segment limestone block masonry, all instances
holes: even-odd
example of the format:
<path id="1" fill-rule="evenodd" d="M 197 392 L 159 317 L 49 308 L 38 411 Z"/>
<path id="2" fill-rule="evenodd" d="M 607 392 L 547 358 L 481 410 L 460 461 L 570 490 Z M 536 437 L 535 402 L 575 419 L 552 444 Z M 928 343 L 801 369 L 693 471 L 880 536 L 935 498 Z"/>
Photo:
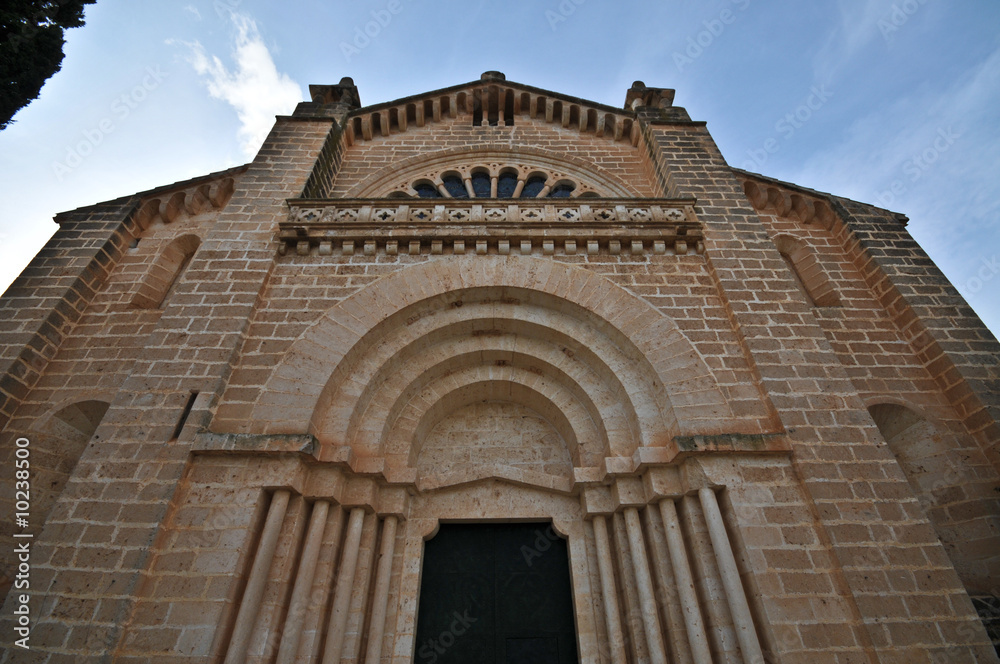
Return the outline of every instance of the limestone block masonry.
<path id="1" fill-rule="evenodd" d="M 251 164 L 59 215 L 59 230 L 0 300 L 0 455 L 3 461 L 1 662 L 432 664 L 475 661 L 576 661 L 597 664 L 997 663 L 1000 644 L 1000 345 L 906 231 L 903 215 L 728 167 L 706 128 L 673 103 L 675 92 L 634 83 L 621 109 L 519 84 L 489 71 L 476 81 L 365 108 L 352 79 L 311 88 L 312 98 L 278 121 Z M 487 553 L 464 554 L 426 545 L 444 532 Z M 527 524 L 528 537 L 503 554 L 503 524 Z M 554 577 L 551 556 L 567 556 L 569 584 Z M 566 607 L 572 638 L 557 635 L 557 605 Z"/>

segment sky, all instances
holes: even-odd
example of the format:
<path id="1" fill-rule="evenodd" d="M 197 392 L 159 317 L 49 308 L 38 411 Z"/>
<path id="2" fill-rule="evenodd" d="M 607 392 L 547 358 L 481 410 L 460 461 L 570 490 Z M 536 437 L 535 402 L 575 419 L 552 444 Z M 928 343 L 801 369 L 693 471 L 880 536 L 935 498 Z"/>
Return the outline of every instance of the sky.
<path id="1" fill-rule="evenodd" d="M 825 2 L 742 0 L 627 0 L 455 1 L 385 0 L 341 2 L 236 0 L 147 1 L 99 0 L 86 8 L 86 26 L 68 31 L 63 67 L 0 136 L 0 289 L 5 289 L 55 230 L 54 214 L 249 162 L 278 114 L 290 114 L 308 95 L 308 84 L 333 84 L 350 75 L 366 106 L 478 79 L 485 70 L 502 70 L 509 80 L 620 107 L 633 80 L 678 91 L 674 103 L 705 122 L 730 165 L 904 213 L 910 218 L 908 229 L 996 335 L 1000 329 L 1000 61 L 1000 4 L 994 0 L 829 0 Z"/>

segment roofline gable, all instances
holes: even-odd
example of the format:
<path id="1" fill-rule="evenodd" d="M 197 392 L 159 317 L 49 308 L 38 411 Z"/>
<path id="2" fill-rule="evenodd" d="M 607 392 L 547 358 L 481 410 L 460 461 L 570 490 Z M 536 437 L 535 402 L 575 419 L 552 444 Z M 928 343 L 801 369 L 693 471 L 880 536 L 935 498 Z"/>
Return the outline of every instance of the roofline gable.
<path id="1" fill-rule="evenodd" d="M 525 92 L 568 103 L 582 105 L 609 113 L 614 113 L 623 117 L 636 118 L 635 110 L 614 106 L 516 82 L 500 78 L 488 77 L 489 72 L 480 79 L 417 94 L 368 106 L 363 106 L 353 110 L 349 113 L 349 117 L 434 98 L 463 91 L 472 91 L 485 88 L 492 85 L 509 88 L 521 92 Z"/>
<path id="2" fill-rule="evenodd" d="M 472 114 L 474 126 L 510 127 L 518 116 L 524 116 L 603 137 L 608 137 L 615 141 L 627 140 L 634 146 L 638 144 L 640 114 L 640 109 L 651 108 L 657 112 L 653 115 L 683 121 L 691 121 L 684 109 L 673 107 L 674 89 L 649 88 L 638 80 L 627 92 L 624 107 L 620 108 L 507 80 L 503 73 L 490 71 L 483 74 L 481 79 L 368 106 L 361 106 L 358 91 L 351 78 L 345 78 L 337 85 L 310 85 L 312 102 L 301 104 L 295 115 L 335 117 L 343 122 L 348 146 L 359 140 L 370 140 L 379 135 L 384 137 L 404 132 L 412 125 L 422 127 L 429 122 L 438 122 L 445 116 L 454 119 L 460 114 Z"/>

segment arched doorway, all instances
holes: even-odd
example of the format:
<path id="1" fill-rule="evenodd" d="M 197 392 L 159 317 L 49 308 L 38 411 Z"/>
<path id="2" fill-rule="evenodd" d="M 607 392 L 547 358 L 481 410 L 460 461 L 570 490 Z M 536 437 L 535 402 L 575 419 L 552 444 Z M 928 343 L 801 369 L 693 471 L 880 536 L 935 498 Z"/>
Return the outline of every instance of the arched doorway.
<path id="1" fill-rule="evenodd" d="M 567 548 L 566 541 L 557 535 L 549 523 L 495 523 L 443 524 L 437 534 L 426 543 L 417 622 L 415 662 L 421 664 L 476 663 L 565 664 L 578 661 Z"/>

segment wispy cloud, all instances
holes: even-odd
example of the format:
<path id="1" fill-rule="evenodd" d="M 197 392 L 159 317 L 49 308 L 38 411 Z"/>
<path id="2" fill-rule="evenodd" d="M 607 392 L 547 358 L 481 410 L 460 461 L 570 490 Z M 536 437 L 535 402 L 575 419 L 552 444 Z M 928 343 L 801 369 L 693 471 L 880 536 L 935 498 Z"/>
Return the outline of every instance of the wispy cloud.
<path id="1" fill-rule="evenodd" d="M 184 11 L 192 15 L 195 19 L 201 21 L 202 17 L 198 8 L 193 5 L 188 5 L 184 6 Z"/>
<path id="2" fill-rule="evenodd" d="M 191 50 L 190 60 L 197 73 L 205 77 L 208 91 L 212 97 L 227 102 L 236 110 L 240 123 L 239 136 L 244 154 L 250 158 L 256 153 L 273 124 L 275 114 L 289 113 L 303 97 L 301 87 L 286 74 L 279 73 L 268 48 L 261 37 L 253 19 L 245 14 L 231 13 L 236 29 L 234 48 L 232 57 L 236 68 L 231 71 L 218 56 L 209 56 L 199 42 L 188 44 Z"/>
<path id="3" fill-rule="evenodd" d="M 983 288 L 978 273 L 984 261 L 995 261 L 1000 252 L 1000 204 L 995 196 L 996 164 L 1000 156 L 1000 140 L 993 129 L 1000 116 L 1000 47 L 944 90 L 925 85 L 890 104 L 884 104 L 853 123 L 834 148 L 814 154 L 800 170 L 776 174 L 781 178 L 820 188 L 864 202 L 878 204 L 906 214 L 912 219 L 908 229 L 994 329 L 1000 318 L 1000 305 L 992 294 L 996 287 Z"/>
<path id="4" fill-rule="evenodd" d="M 907 165 L 938 144 L 939 157 L 925 175 L 939 176 L 980 174 L 976 178 L 994 180 L 993 169 L 989 166 L 996 157 L 997 141 L 987 128 L 994 126 L 989 117 L 1000 103 L 1000 49 L 997 49 L 945 91 L 927 86 L 916 89 L 909 95 L 873 109 L 871 113 L 855 121 L 835 147 L 813 155 L 795 177 L 815 182 L 820 181 L 839 184 L 838 192 L 858 196 L 873 203 L 878 190 L 889 185 L 894 178 L 913 178 L 906 171 Z M 961 134 L 956 140 L 961 143 L 963 159 L 945 160 L 944 143 L 938 140 L 941 131 Z M 912 194 L 926 193 L 920 187 L 912 187 Z M 971 165 L 967 162 L 971 158 L 984 163 Z M 865 155 L 864 163 L 859 164 L 858 155 Z M 977 128 L 984 135 L 976 136 Z M 963 189 L 969 189 L 967 180 Z"/>
<path id="5" fill-rule="evenodd" d="M 895 0 L 837 0 L 836 10 L 839 14 L 839 22 L 833 25 L 815 59 L 815 79 L 825 81 L 832 80 L 837 72 L 852 58 L 867 46 L 871 41 L 879 36 L 878 20 L 890 10 Z"/>

